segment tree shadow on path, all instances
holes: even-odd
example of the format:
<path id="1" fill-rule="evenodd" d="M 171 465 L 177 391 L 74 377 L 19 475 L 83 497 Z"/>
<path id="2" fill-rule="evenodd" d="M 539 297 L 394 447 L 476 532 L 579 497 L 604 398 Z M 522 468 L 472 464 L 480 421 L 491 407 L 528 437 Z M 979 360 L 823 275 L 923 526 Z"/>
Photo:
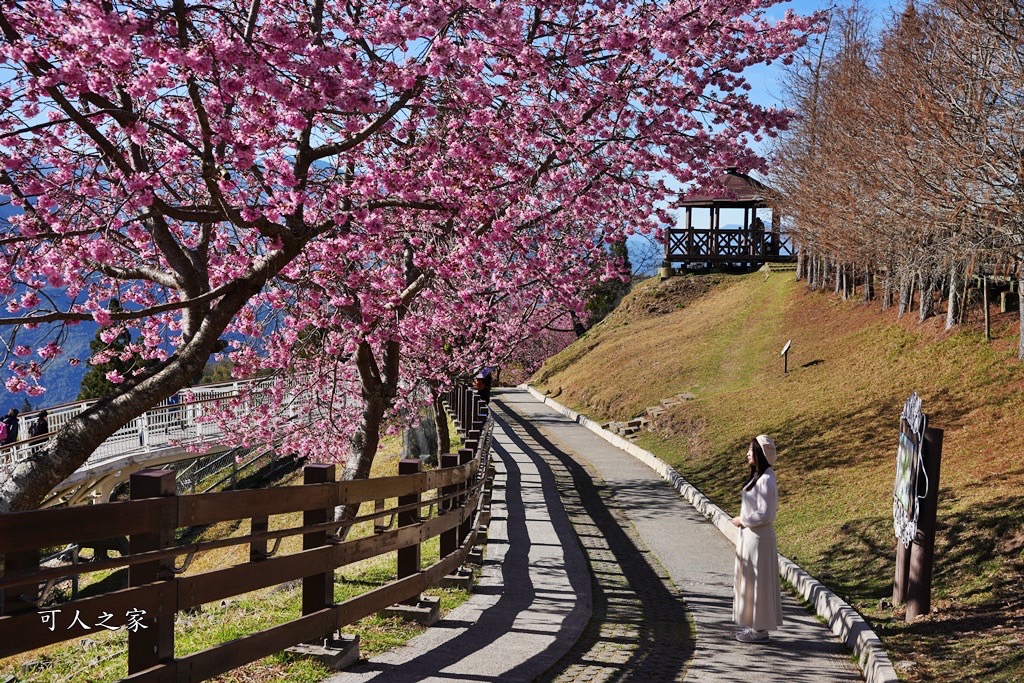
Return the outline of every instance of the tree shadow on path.
<path id="1" fill-rule="evenodd" d="M 682 598 L 663 569 L 638 537 L 623 509 L 630 503 L 617 496 L 613 489 L 585 465 L 547 439 L 535 426 L 496 399 L 496 407 L 503 413 L 512 428 L 512 437 L 525 450 L 535 448 L 553 472 L 560 495 L 590 563 L 593 610 L 590 622 L 576 645 L 537 681 L 681 681 L 696 645 Z"/>

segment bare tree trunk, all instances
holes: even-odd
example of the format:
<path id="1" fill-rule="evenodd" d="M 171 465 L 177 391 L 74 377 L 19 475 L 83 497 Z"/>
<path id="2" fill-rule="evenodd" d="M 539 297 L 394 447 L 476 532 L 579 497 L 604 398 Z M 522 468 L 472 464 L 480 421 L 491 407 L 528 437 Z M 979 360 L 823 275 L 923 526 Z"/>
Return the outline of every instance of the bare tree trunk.
<path id="1" fill-rule="evenodd" d="M 1020 326 L 1018 352 L 1018 358 L 1024 361 L 1024 265 L 1019 265 L 1018 268 L 1017 292 L 1018 298 L 1019 320 Z"/>
<path id="2" fill-rule="evenodd" d="M 950 268 L 945 329 L 950 330 L 959 324 L 963 302 L 962 289 L 962 284 L 965 280 L 964 275 L 964 263 L 958 260 L 954 260 Z"/>
<path id="3" fill-rule="evenodd" d="M 908 274 L 908 269 L 901 269 L 899 280 L 899 298 L 898 317 L 902 318 L 909 309 L 912 303 L 914 280 L 913 276 Z"/>
<path id="4" fill-rule="evenodd" d="M 840 293 L 842 271 L 842 267 L 838 259 L 836 259 L 834 273 L 835 271 L 835 278 L 834 293 Z"/>
<path id="5" fill-rule="evenodd" d="M 805 250 L 801 245 L 797 251 L 797 259 L 796 278 L 798 282 L 805 277 L 806 259 L 805 254 Z"/>
<path id="6" fill-rule="evenodd" d="M 885 277 L 883 286 L 882 311 L 888 311 L 892 304 L 893 290 L 893 275 L 892 268 L 889 268 Z"/>
<path id="7" fill-rule="evenodd" d="M 924 271 L 920 276 L 919 322 L 923 322 L 930 317 L 934 315 L 934 300 L 935 278 L 930 271 Z"/>

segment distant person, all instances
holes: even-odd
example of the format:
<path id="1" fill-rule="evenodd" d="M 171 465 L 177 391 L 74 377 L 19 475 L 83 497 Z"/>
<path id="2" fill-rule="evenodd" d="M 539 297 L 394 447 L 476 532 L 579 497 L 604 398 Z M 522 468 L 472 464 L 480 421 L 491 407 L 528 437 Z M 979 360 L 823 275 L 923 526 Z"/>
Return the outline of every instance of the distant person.
<path id="1" fill-rule="evenodd" d="M 48 411 L 44 409 L 38 413 L 35 420 L 29 425 L 28 432 L 30 439 L 35 439 L 49 433 L 48 416 Z M 33 454 L 40 452 L 45 449 L 45 440 L 38 440 L 32 447 Z"/>
<path id="2" fill-rule="evenodd" d="M 42 436 L 49 433 L 48 418 L 48 411 L 44 409 L 38 413 L 35 420 L 30 424 L 28 432 L 30 438 Z"/>
<path id="3" fill-rule="evenodd" d="M 763 254 L 767 238 L 764 224 L 760 217 L 755 217 L 752 222 L 750 227 L 752 240 L 751 241 L 751 247 L 755 255 Z"/>
<path id="4" fill-rule="evenodd" d="M 777 458 L 777 451 L 773 439 L 766 435 L 759 435 L 750 444 L 746 455 L 751 474 L 743 488 L 740 515 L 732 519 L 732 524 L 740 529 L 737 541 L 734 584 L 734 621 L 743 629 L 735 635 L 738 641 L 751 643 L 769 642 L 769 630 L 777 629 L 783 624 L 777 540 L 773 524 L 777 516 L 778 504 L 777 482 L 773 466 Z"/>
<path id="5" fill-rule="evenodd" d="M 2 421 L 6 429 L 6 434 L 0 444 L 1 445 L 6 445 L 14 443 L 18 439 L 19 423 L 18 419 L 19 411 L 15 408 L 11 408 Z"/>
<path id="6" fill-rule="evenodd" d="M 493 368 L 485 366 L 481 370 L 476 376 L 474 380 L 473 387 L 477 390 L 485 404 L 489 404 L 490 393 L 493 381 Z"/>

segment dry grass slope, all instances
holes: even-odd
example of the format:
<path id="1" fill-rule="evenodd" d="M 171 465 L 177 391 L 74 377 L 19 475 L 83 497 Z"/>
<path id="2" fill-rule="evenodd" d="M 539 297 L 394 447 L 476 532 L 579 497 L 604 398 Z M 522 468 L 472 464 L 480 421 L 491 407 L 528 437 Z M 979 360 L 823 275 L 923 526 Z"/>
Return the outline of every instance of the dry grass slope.
<path id="1" fill-rule="evenodd" d="M 735 510 L 745 472 L 745 443 L 758 432 L 773 433 L 780 445 L 781 512 L 778 524 L 781 551 L 815 574 L 869 618 L 910 681 L 1024 681 L 1024 485 L 1024 366 L 1014 358 L 1017 328 L 1010 315 L 995 316 L 997 339 L 988 345 L 973 329 L 947 335 L 936 318 L 922 325 L 828 295 L 809 292 L 788 273 L 644 280 L 609 318 L 544 366 L 534 379 L 542 389 L 561 390 L 558 400 L 597 419 L 628 419 L 673 394 L 689 390 L 698 397 L 661 414 L 639 443 L 662 457 L 727 510 Z M 894 555 L 891 510 L 897 423 L 902 404 L 912 390 L 921 395 L 932 426 L 945 429 L 933 613 L 908 626 L 890 603 Z M 788 338 L 794 341 L 785 376 L 779 351 Z"/>

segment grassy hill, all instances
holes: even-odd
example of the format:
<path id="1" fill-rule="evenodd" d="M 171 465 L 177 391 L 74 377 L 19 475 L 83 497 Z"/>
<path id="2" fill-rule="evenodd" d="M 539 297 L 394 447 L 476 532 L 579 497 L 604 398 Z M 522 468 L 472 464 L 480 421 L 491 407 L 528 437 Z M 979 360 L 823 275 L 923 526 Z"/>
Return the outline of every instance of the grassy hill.
<path id="1" fill-rule="evenodd" d="M 757 273 L 745 276 L 705 276 L 641 281 L 612 315 L 546 364 L 533 379 L 538 388 L 559 392 L 557 400 L 598 420 L 630 418 L 682 391 L 697 397 L 663 413 L 640 438 L 639 444 L 660 456 L 727 511 L 738 512 L 739 488 L 746 475 L 745 446 L 756 433 L 772 433 L 779 445 L 780 516 L 777 525 L 781 550 L 858 608 L 870 621 L 910 681 L 1024 681 L 1024 365 L 1015 358 L 1017 326 L 1012 315 L 994 316 L 995 341 L 987 343 L 975 329 L 946 334 L 937 318 L 923 324 L 828 294 L 810 292 L 789 273 Z M 895 549 L 891 510 L 899 413 L 911 390 L 920 393 L 930 426 L 945 429 L 942 465 L 932 613 L 909 625 L 891 604 Z M 784 375 L 779 351 L 790 338 L 789 374 Z"/>

